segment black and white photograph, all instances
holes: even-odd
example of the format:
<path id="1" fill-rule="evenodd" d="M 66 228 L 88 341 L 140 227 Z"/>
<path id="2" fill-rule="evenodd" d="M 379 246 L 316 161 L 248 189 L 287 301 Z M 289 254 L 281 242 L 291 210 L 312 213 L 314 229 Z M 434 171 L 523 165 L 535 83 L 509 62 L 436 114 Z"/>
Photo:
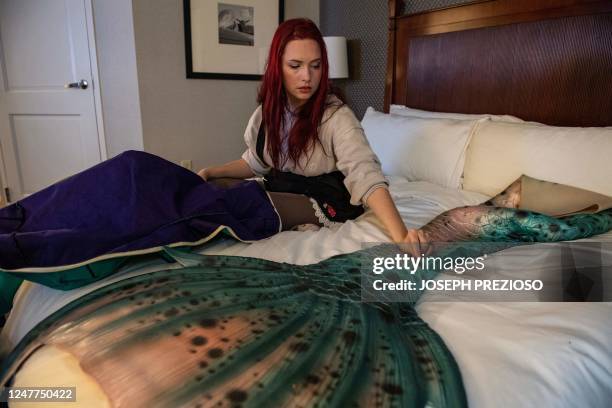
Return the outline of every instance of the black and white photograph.
<path id="1" fill-rule="evenodd" d="M 248 80 L 260 80 L 269 47 L 278 24 L 284 20 L 284 0 L 183 0 L 185 38 L 186 78 Z"/>
<path id="2" fill-rule="evenodd" d="M 246 6 L 218 3 L 219 44 L 224 44 L 246 46 L 254 46 L 254 8 Z"/>

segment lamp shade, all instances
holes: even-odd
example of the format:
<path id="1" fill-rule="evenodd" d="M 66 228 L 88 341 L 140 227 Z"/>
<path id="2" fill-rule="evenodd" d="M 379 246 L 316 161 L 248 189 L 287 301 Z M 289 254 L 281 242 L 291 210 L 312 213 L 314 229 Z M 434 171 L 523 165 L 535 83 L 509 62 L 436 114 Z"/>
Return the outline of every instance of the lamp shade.
<path id="1" fill-rule="evenodd" d="M 329 79 L 340 78 L 348 78 L 349 76 L 348 68 L 347 47 L 346 38 L 338 36 L 327 36 L 323 38 L 326 46 L 329 65 Z"/>

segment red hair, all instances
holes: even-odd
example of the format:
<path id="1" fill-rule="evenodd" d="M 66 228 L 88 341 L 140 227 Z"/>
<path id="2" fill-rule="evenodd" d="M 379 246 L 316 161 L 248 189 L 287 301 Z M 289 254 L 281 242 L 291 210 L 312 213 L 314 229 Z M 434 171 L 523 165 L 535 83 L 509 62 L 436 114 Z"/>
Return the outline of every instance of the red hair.
<path id="1" fill-rule="evenodd" d="M 318 128 L 324 113 L 328 94 L 333 92 L 329 82 L 327 53 L 323 38 L 315 23 L 308 19 L 299 18 L 288 20 L 279 25 L 273 37 L 268 58 L 268 62 L 258 94 L 258 101 L 262 106 L 262 119 L 267 131 L 267 149 L 275 168 L 280 168 L 289 158 L 297 164 L 300 157 L 319 141 Z M 321 53 L 321 79 L 318 89 L 300 109 L 289 135 L 287 154 L 285 157 L 281 149 L 281 137 L 280 132 L 285 110 L 289 104 L 283 84 L 282 58 L 286 47 L 291 40 L 312 39 L 318 43 Z"/>

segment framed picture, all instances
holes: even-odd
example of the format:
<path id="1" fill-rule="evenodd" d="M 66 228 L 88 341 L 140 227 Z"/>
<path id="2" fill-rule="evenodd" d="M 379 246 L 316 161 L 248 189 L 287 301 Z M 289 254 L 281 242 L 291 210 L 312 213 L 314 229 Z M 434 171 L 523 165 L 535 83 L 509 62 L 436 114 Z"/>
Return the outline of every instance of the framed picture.
<path id="1" fill-rule="evenodd" d="M 284 17 L 284 0 L 184 0 L 184 17 L 187 78 L 257 80 L 261 79 L 273 34 Z"/>

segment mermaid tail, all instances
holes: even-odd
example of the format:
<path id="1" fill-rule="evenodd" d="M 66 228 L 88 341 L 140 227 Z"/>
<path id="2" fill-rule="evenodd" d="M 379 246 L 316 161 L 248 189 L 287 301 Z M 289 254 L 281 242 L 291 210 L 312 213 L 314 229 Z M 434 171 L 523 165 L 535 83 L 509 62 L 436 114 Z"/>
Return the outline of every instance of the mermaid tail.
<path id="1" fill-rule="evenodd" d="M 607 232 L 612 228 L 612 210 L 606 210 L 596 214 L 580 214 L 557 218 L 530 211 L 481 205 L 456 208 L 442 213 L 422 228 L 429 242 L 523 242 L 527 243 L 538 242 L 554 242 L 580 239 Z"/>
<path id="2" fill-rule="evenodd" d="M 97 382 L 114 405 L 121 406 L 172 407 L 223 404 L 248 406 L 403 406 L 466 406 L 466 399 L 458 367 L 440 337 L 419 318 L 411 304 L 365 304 L 360 302 L 360 254 L 341 255 L 313 265 L 298 266 L 248 258 L 183 254 L 170 250 L 171 254 L 186 267 L 179 270 L 168 270 L 135 277 L 107 286 L 89 294 L 58 311 L 28 334 L 11 356 L 3 373 L 3 385 L 13 375 L 17 367 L 36 349 L 44 345 L 66 350 L 78 359 L 83 370 Z"/>
<path id="3" fill-rule="evenodd" d="M 385 255 L 386 248 L 376 247 L 354 253 L 337 256 L 313 265 L 299 266 L 241 257 L 205 256 L 166 251 L 184 267 L 133 277 L 104 287 L 86 295 L 56 312 L 30 332 L 8 358 L 1 375 L 1 384 L 7 385 L 22 363 L 38 348 L 52 346 L 68 352 L 77 358 L 84 372 L 94 379 L 115 406 L 167 407 L 223 405 L 262 406 L 393 406 L 410 407 L 467 405 L 459 369 L 442 339 L 421 320 L 413 307 L 420 295 L 417 291 L 404 304 L 385 301 L 361 303 L 363 256 Z M 435 239 L 493 241 L 511 246 L 526 242 L 544 242 L 578 239 L 609 231 L 612 227 L 612 209 L 596 214 L 583 214 L 557 219 L 521 210 L 481 206 L 453 210 L 438 217 L 426 227 Z M 419 271 L 401 277 L 415 281 L 435 276 L 436 271 Z"/>

